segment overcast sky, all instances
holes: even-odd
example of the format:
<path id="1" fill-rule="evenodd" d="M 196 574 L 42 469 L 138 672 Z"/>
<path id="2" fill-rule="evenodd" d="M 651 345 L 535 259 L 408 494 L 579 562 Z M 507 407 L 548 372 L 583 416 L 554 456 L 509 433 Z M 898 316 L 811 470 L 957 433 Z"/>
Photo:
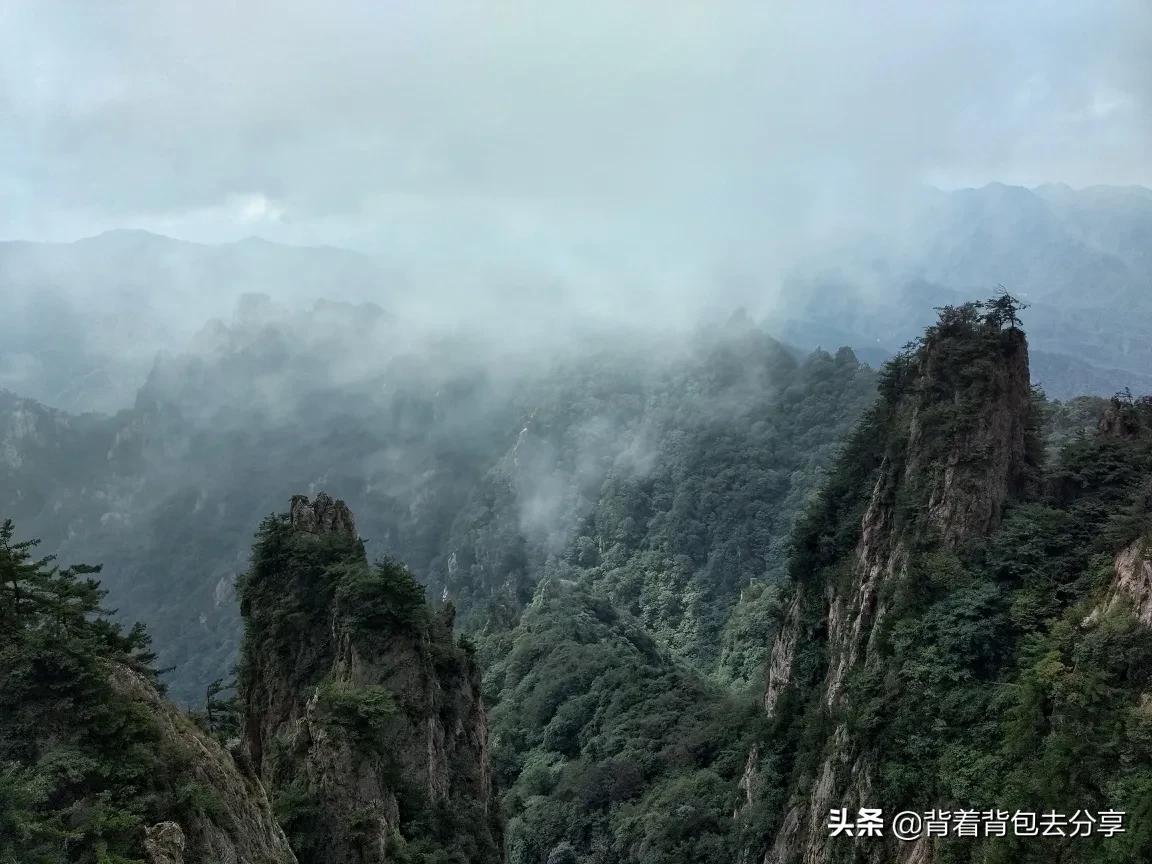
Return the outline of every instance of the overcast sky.
<path id="1" fill-rule="evenodd" d="M 611 248 L 664 249 L 670 262 L 688 249 L 751 245 L 790 224 L 853 218 L 916 184 L 977 185 L 987 182 L 1152 185 L 1152 4 L 1147 0 L 914 0 L 875 2 L 697 0 L 541 2 L 498 0 L 291 0 L 257 3 L 145 0 L 0 0 L 0 239 L 71 239 L 114 227 L 141 227 L 190 239 L 225 240 L 254 235 L 298 243 L 330 243 L 386 253 L 446 258 L 612 255 Z"/>

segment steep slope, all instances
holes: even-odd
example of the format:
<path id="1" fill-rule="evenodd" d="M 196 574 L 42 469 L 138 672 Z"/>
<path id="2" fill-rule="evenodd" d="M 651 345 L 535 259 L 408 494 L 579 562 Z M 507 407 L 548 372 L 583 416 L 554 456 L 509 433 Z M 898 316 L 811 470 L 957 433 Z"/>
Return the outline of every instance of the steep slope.
<path id="1" fill-rule="evenodd" d="M 764 816 L 766 832 L 747 849 L 747 859 L 779 864 L 855 861 L 994 862 L 1143 860 L 1149 839 L 1142 829 L 1113 838 L 926 838 L 900 843 L 892 837 L 832 837 L 827 821 L 833 808 L 881 807 L 890 816 L 898 811 L 1077 810 L 1143 812 L 1152 804 L 1145 701 L 1152 637 L 1131 612 L 1142 608 L 1152 448 L 1141 404 L 1117 402 L 1099 434 L 1069 439 L 1056 463 L 1042 476 L 1037 406 L 1029 395 L 1026 344 L 1008 300 L 946 308 L 921 342 L 887 366 L 876 405 L 853 436 L 837 468 L 796 534 L 791 606 L 771 652 L 763 705 L 772 727 L 747 761 L 751 800 Z"/>
<path id="2" fill-rule="evenodd" d="M 748 322 L 733 321 L 726 330 L 694 346 L 697 355 L 652 382 L 614 366 L 570 391 L 565 387 L 537 404 L 510 451 L 489 473 L 460 514 L 426 576 L 430 587 L 457 601 L 466 622 L 479 629 L 496 629 L 515 618 L 552 561 L 561 560 L 584 584 L 639 621 L 663 647 L 702 671 L 736 683 L 754 678 L 766 649 L 744 636 L 772 613 L 772 588 L 786 579 L 787 540 L 793 523 L 837 447 L 874 392 L 875 374 L 845 348 L 834 356 L 821 350 L 801 359 Z"/>
<path id="3" fill-rule="evenodd" d="M 861 455 L 876 464 L 874 485 L 862 517 L 858 539 L 837 587 L 809 578 L 799 581 L 785 623 L 774 644 L 765 695 L 765 711 L 773 718 L 792 689 L 811 684 L 795 674 L 811 661 L 801 656 L 818 627 L 825 652 L 816 689 L 821 713 L 833 720 L 826 741 L 815 744 L 820 766 L 807 800 L 792 804 L 772 847 L 776 860 L 826 861 L 826 815 L 833 802 L 854 803 L 866 798 L 875 782 L 859 744 L 839 717 L 843 712 L 847 679 L 878 664 L 876 642 L 899 587 L 908 581 L 913 554 L 928 544 L 949 550 L 996 527 L 1008 494 L 1021 489 L 1027 468 L 1025 438 L 1031 401 L 1024 334 L 971 306 L 946 311 L 916 352 L 902 357 L 889 368 L 882 402 L 867 420 L 883 438 L 883 447 Z M 813 518 L 801 543 L 796 570 L 819 562 L 826 542 Z"/>
<path id="4" fill-rule="evenodd" d="M 768 646 L 736 637 L 730 624 L 756 617 L 739 599 L 784 578 L 787 532 L 842 437 L 871 397 L 876 376 L 847 352 L 799 357 L 745 318 L 682 339 L 590 344 L 588 350 L 546 358 L 505 355 L 460 338 L 410 348 L 366 338 L 357 307 L 344 307 L 314 316 L 257 308 L 210 335 L 202 353 L 160 361 L 132 409 L 111 417 L 72 417 L 25 400 L 0 398 L 0 504 L 64 556 L 90 556 L 106 563 L 110 602 L 126 620 L 147 620 L 175 700 L 198 706 L 208 682 L 227 675 L 237 656 L 241 629 L 232 585 L 248 561 L 251 527 L 295 492 L 339 486 L 358 515 L 369 558 L 387 552 L 405 561 L 436 601 L 446 598 L 458 607 L 462 630 L 513 626 L 550 557 L 564 556 L 598 572 L 618 603 L 643 620 L 679 656 L 733 678 L 749 681 Z M 373 345 L 371 363 L 347 345 Z"/>
<path id="5" fill-rule="evenodd" d="M 239 585 L 246 632 L 239 681 L 246 742 L 255 772 L 266 782 L 277 814 L 303 864 L 383 864 L 387 862 L 459 861 L 480 864 L 501 860 L 499 812 L 492 792 L 487 749 L 487 723 L 479 692 L 479 675 L 466 644 L 453 644 L 451 609 L 433 615 L 425 604 L 422 590 L 404 568 L 386 560 L 370 568 L 347 506 L 321 493 L 314 501 L 294 496 L 289 514 L 269 518 L 261 526 L 251 568 Z"/>
<path id="6" fill-rule="evenodd" d="M 296 864 L 285 837 L 274 821 L 263 787 L 219 742 L 164 699 L 158 689 L 142 629 L 124 633 L 107 621 L 98 607 L 102 595 L 87 566 L 60 570 L 31 557 L 32 544 L 14 542 L 11 522 L 0 525 L 0 861 L 13 864 L 134 864 L 147 858 L 156 864 L 179 864 L 210 861 L 225 864 Z"/>
<path id="7" fill-rule="evenodd" d="M 724 690 L 668 655 L 631 617 L 579 586 L 562 570 L 543 583 L 510 639 L 511 649 L 486 676 L 486 688 L 492 693 L 493 757 L 508 822 L 508 851 L 510 864 L 605 862 L 657 864 L 703 864 L 734 859 L 740 834 L 732 818 L 741 794 L 737 784 L 755 723 L 756 704 Z"/>

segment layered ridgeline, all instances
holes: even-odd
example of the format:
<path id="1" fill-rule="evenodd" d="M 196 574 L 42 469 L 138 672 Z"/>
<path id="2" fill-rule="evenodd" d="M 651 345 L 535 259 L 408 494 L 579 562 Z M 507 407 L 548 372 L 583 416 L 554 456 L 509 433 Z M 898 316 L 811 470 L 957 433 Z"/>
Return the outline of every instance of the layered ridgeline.
<path id="1" fill-rule="evenodd" d="M 821 246 L 814 260 L 793 269 L 793 278 L 787 279 L 774 316 L 777 332 L 796 344 L 831 343 L 894 350 L 931 324 L 933 307 L 961 303 L 982 287 L 1002 283 L 1027 301 L 1033 378 L 1050 396 L 1066 400 L 1086 393 L 1107 396 L 1125 387 L 1141 392 L 1152 390 L 1152 346 L 1143 335 L 1152 314 L 1152 300 L 1146 288 L 1152 276 L 1152 190 L 1138 187 L 1093 187 L 1076 190 L 1057 184 L 1031 188 L 993 183 L 978 189 L 931 192 L 907 213 L 906 229 L 886 239 L 875 231 L 861 242 L 848 241 L 835 248 Z"/>
<path id="2" fill-rule="evenodd" d="M 267 786 L 275 812 L 303 864 L 384 864 L 388 862 L 494 862 L 502 860 L 499 811 L 493 796 L 488 758 L 487 723 L 479 692 L 479 674 L 467 642 L 453 642 L 451 607 L 433 614 L 424 601 L 423 590 L 403 566 L 386 560 L 370 567 L 347 506 L 321 493 L 313 503 L 303 496 L 293 497 L 290 514 L 268 518 L 260 528 L 251 567 L 239 586 L 246 632 L 238 681 L 246 742 L 253 769 Z"/>
<path id="3" fill-rule="evenodd" d="M 778 864 L 830 862 L 1091 862 L 1147 860 L 1152 847 L 1146 816 L 1152 811 L 1152 631 L 1148 631 L 1152 568 L 1144 547 L 1152 526 L 1152 403 L 1117 398 L 1095 434 L 1074 434 L 1047 465 L 1038 426 L 1041 404 L 1030 394 L 1027 349 L 1010 297 L 945 309 L 921 341 L 886 366 L 878 400 L 849 441 L 837 466 L 796 533 L 789 609 L 773 645 L 762 706 L 771 726 L 747 758 L 747 860 Z M 917 842 L 829 836 L 830 808 L 882 807 L 889 816 L 901 810 L 1127 811 L 1129 830 L 1119 837 L 924 839 Z"/>
<path id="4" fill-rule="evenodd" d="M 252 301 L 235 321 L 208 329 L 199 353 L 160 360 L 133 408 L 113 416 L 73 415 L 0 393 L 0 505 L 25 530 L 68 559 L 103 561 L 111 603 L 126 620 L 146 620 L 174 698 L 198 706 L 210 681 L 228 675 L 237 658 L 241 628 L 232 584 L 247 565 L 252 527 L 296 492 L 338 488 L 357 516 L 370 559 L 388 553 L 407 563 L 434 601 L 452 600 L 467 631 L 513 627 L 550 560 L 599 571 L 616 601 L 681 657 L 735 680 L 751 680 L 771 641 L 739 637 L 760 625 L 760 589 L 784 579 L 787 539 L 795 516 L 848 429 L 873 396 L 875 375 L 847 352 L 798 355 L 743 317 L 681 339 L 611 340 L 543 356 L 496 355 L 493 348 L 458 338 L 408 344 L 399 330 L 382 347 L 369 314 L 356 307 L 330 304 L 309 314 L 284 314 Z"/>
<path id="5" fill-rule="evenodd" d="M 479 695 L 479 675 L 467 643 L 454 643 L 450 609 L 433 613 L 408 571 L 391 561 L 369 566 L 346 505 L 320 494 L 314 502 L 296 496 L 289 514 L 270 517 L 262 524 L 241 589 L 246 634 L 236 702 L 213 696 L 204 714 L 187 715 L 163 697 L 141 627 L 124 633 L 100 608 L 102 593 L 87 566 L 61 570 L 32 557 L 32 544 L 15 542 L 11 522 L 0 527 L 0 860 L 5 864 L 486 864 L 503 860 L 499 809 L 492 793 L 485 713 Z"/>

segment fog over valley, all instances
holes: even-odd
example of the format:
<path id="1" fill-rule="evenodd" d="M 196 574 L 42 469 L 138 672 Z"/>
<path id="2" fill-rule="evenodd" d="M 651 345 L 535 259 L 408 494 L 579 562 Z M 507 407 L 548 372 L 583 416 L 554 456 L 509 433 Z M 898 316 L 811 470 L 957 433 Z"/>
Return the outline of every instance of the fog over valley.
<path id="1" fill-rule="evenodd" d="M 0 864 L 977 864 L 1105 864 L 1152 859 L 1152 723 L 1152 339 L 1152 7 L 1144 0 L 1069 2 L 700 3 L 342 2 L 54 4 L 9 0 L 0 14 Z M 828 828 L 838 808 L 994 813 L 1039 807 L 1130 819 L 1116 834 L 873 839 Z"/>

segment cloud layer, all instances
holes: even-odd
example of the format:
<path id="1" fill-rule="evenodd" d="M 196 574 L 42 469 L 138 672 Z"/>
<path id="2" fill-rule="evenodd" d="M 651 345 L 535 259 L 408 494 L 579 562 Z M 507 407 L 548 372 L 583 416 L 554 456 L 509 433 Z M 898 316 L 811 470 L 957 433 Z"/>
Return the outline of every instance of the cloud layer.
<path id="1" fill-rule="evenodd" d="M 0 12 L 0 158 L 0 238 L 65 239 L 113 227 L 144 227 L 202 241 L 255 235 L 292 242 L 343 244 L 423 263 L 544 266 L 557 273 L 611 272 L 655 280 L 790 248 L 799 234 L 870 218 L 870 211 L 918 184 L 968 185 L 987 181 L 1152 184 L 1152 7 L 1144 0 L 1039 3 L 966 0 L 879 2 L 635 2 L 369 2 L 298 0 L 247 4 L 200 2 L 49 3 L 9 0 Z"/>

